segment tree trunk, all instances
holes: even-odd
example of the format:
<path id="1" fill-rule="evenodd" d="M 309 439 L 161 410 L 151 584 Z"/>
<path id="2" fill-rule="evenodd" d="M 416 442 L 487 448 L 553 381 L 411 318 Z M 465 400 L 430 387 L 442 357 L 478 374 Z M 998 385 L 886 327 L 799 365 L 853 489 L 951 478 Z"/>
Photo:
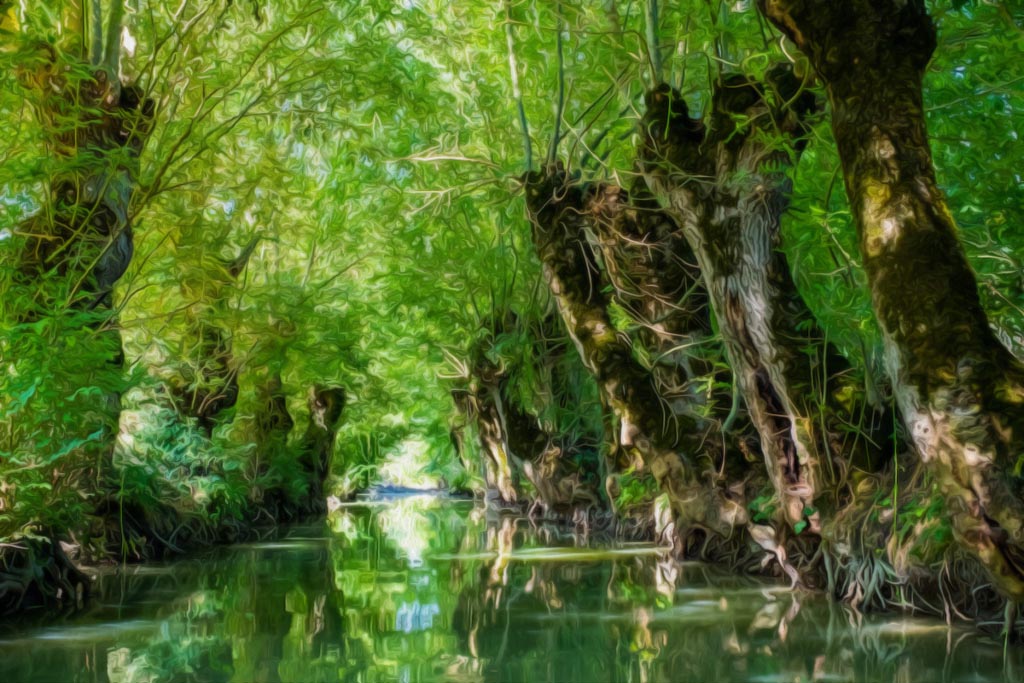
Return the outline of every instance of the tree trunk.
<path id="1" fill-rule="evenodd" d="M 40 210 L 16 231 L 23 244 L 13 275 L 12 287 L 1 305 L 9 323 L 49 322 L 30 332 L 37 342 L 49 331 L 58 330 L 63 339 L 73 338 L 75 356 L 86 360 L 86 364 L 67 364 L 55 386 L 38 394 L 56 396 L 65 418 L 57 424 L 45 417 L 53 444 L 79 442 L 73 453 L 103 469 L 113 452 L 120 417 L 123 356 L 121 336 L 113 304 L 113 288 L 128 267 L 133 254 L 132 203 L 137 181 L 139 156 L 152 124 L 154 105 L 136 86 L 121 83 L 107 66 L 87 64 L 55 46 L 44 45 L 36 60 L 28 60 L 17 76 L 30 95 L 26 104 L 33 109 L 55 168 Z M 58 408 L 39 406 L 42 411 Z"/>
<path id="2" fill-rule="evenodd" d="M 307 494 L 301 502 L 304 514 L 322 514 L 326 508 L 326 501 L 324 493 L 324 484 L 329 474 L 338 424 L 344 409 L 346 398 L 344 390 L 339 387 L 326 387 L 318 385 L 310 388 L 307 401 L 310 412 L 310 422 L 299 447 L 299 463 L 307 481 Z"/>
<path id="3" fill-rule="evenodd" d="M 502 371 L 486 357 L 481 348 L 475 347 L 470 352 L 471 356 L 467 392 L 460 402 L 464 405 L 460 408 L 474 425 L 481 451 L 484 457 L 484 473 L 486 486 L 504 505 L 511 505 L 518 502 L 520 497 L 512 453 L 509 444 L 508 427 L 504 418 L 503 398 L 499 387 Z"/>
<path id="4" fill-rule="evenodd" d="M 296 517 L 299 512 L 295 492 L 287 486 L 288 482 L 282 476 L 281 467 L 288 458 L 288 437 L 295 423 L 288 410 L 287 395 L 284 390 L 280 369 L 276 367 L 256 387 L 256 409 L 246 433 L 246 440 L 254 444 L 251 475 L 252 485 L 250 497 L 254 503 L 261 504 L 272 512 L 275 520 L 283 520 Z"/>
<path id="5" fill-rule="evenodd" d="M 58 58 L 52 48 L 47 48 L 51 59 L 35 71 L 22 73 L 22 80 L 39 95 L 35 107 L 37 118 L 49 136 L 50 154 L 67 162 L 51 182 L 47 208 L 31 219 L 21 270 L 25 277 L 37 282 L 47 275 L 55 273 L 68 285 L 58 292 L 57 303 L 84 310 L 111 310 L 113 286 L 125 272 L 134 253 L 130 204 L 136 188 L 139 155 L 150 131 L 155 108 L 138 87 L 120 82 L 103 67 L 91 67 L 90 77 L 71 78 L 72 68 Z"/>
<path id="6" fill-rule="evenodd" d="M 80 570 L 65 553 L 59 539 L 39 538 L 21 538 L 15 543 L 6 543 L 0 549 L 0 618 L 36 608 L 42 608 L 55 612 L 68 612 L 81 608 L 90 593 L 91 579 Z"/>
<path id="7" fill-rule="evenodd" d="M 228 293 L 246 266 L 261 236 L 255 236 L 234 260 L 226 263 L 216 259 L 212 266 L 205 261 L 205 248 L 199 235 L 189 235 L 177 247 L 183 260 L 193 260 L 194 274 L 183 273 L 180 288 L 186 301 L 196 301 L 185 313 L 187 332 L 185 343 L 192 343 L 192 348 L 182 349 L 181 370 L 169 379 L 171 393 L 181 413 L 195 418 L 200 428 L 207 436 L 211 436 L 221 414 L 234 406 L 238 398 L 238 368 L 233 354 L 231 333 L 219 319 L 226 314 Z"/>
<path id="8" fill-rule="evenodd" d="M 647 354 L 658 394 L 667 404 L 671 415 L 684 415 L 696 424 L 714 444 L 721 441 L 718 428 L 731 408 L 729 392 L 715 391 L 714 362 L 718 346 L 714 341 L 707 295 L 693 251 L 680 233 L 677 222 L 662 210 L 641 181 L 628 192 L 612 185 L 604 185 L 589 198 L 605 273 L 614 288 L 614 300 L 640 326 L 636 336 Z"/>
<path id="9" fill-rule="evenodd" d="M 935 46 L 935 30 L 922 0 L 854 0 L 837 4 L 798 0 L 758 0 L 759 9 L 805 53 L 826 86 L 832 108 L 832 122 L 876 315 L 882 328 L 887 367 L 904 421 L 921 457 L 946 499 L 946 510 L 959 542 L 980 560 L 1004 595 L 1024 601 L 1024 506 L 1021 477 L 1015 474 L 1024 452 L 1024 366 L 996 339 L 980 304 L 975 278 L 956 234 L 956 227 L 935 180 L 922 102 L 922 78 Z"/>
<path id="10" fill-rule="evenodd" d="M 507 504 L 524 501 L 525 495 L 521 485 L 524 477 L 532 484 L 535 492 L 532 501 L 548 510 L 566 511 L 576 505 L 591 507 L 599 503 L 599 497 L 584 481 L 578 472 L 570 471 L 563 458 L 564 450 L 574 447 L 570 435 L 557 433 L 555 425 L 543 424 L 535 407 L 522 406 L 515 384 L 520 371 L 514 364 L 496 363 L 488 356 L 497 334 L 512 333 L 522 322 L 510 312 L 500 320 L 492 321 L 490 333 L 473 345 L 469 352 L 467 387 L 453 392 L 459 410 L 474 423 L 483 455 L 488 486 Z M 561 351 L 549 342 L 546 329 L 531 337 L 534 354 L 526 354 L 535 367 L 529 368 L 533 381 L 541 384 L 539 401 L 561 401 L 560 387 L 554 385 L 551 373 Z"/>
<path id="11" fill-rule="evenodd" d="M 692 456 L 701 452 L 695 422 L 682 414 L 669 415 L 648 371 L 634 359 L 628 338 L 617 330 L 611 322 L 601 274 L 585 236 L 590 214 L 587 193 L 580 182 L 569 177 L 560 169 L 552 168 L 543 173 L 530 173 L 525 180 L 526 200 L 535 248 L 543 266 L 544 274 L 567 329 L 583 361 L 596 380 L 603 399 L 619 422 L 618 446 L 651 471 L 662 490 L 669 494 L 681 532 L 698 525 L 727 537 L 736 525 L 746 523 L 746 511 L 718 487 L 702 485 Z"/>
<path id="12" fill-rule="evenodd" d="M 802 118 L 814 108 L 814 102 L 787 70 L 774 69 L 767 84 L 752 83 L 740 75 L 727 76 L 715 89 L 709 125 L 689 117 L 682 95 L 664 85 L 650 93 L 643 125 L 646 137 L 643 152 L 647 180 L 653 191 L 664 199 L 697 256 L 728 353 L 751 418 L 758 431 L 763 455 L 787 523 L 820 532 L 819 496 L 836 488 L 832 459 L 840 445 L 835 423 L 837 379 L 848 368 L 844 360 L 831 349 L 793 282 L 787 261 L 780 249 L 780 222 L 791 186 L 785 171 L 792 162 L 792 140 L 803 132 Z M 773 100 L 787 105 L 768 105 Z"/>

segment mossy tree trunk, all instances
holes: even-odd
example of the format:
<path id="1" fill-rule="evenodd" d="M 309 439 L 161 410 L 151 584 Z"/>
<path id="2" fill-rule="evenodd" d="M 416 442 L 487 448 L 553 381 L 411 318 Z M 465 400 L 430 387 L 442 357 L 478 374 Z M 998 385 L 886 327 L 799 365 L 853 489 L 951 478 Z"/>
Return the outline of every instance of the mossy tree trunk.
<path id="1" fill-rule="evenodd" d="M 252 484 L 250 495 L 251 501 L 272 511 L 274 520 L 288 519 L 296 514 L 293 492 L 286 489 L 287 482 L 282 478 L 282 466 L 288 459 L 288 440 L 295 423 L 288 409 L 287 394 L 284 387 L 280 368 L 273 368 L 257 383 L 255 413 L 244 420 L 246 437 L 254 446 L 251 474 Z"/>
<path id="2" fill-rule="evenodd" d="M 593 192 L 588 203 L 592 214 L 604 272 L 613 287 L 613 299 L 638 326 L 636 338 L 647 355 L 658 393 L 667 404 L 671 415 L 687 415 L 712 442 L 720 442 L 719 428 L 731 408 L 730 393 L 715 386 L 716 379 L 728 381 L 727 377 L 716 378 L 715 364 L 720 348 L 713 334 L 707 295 L 696 258 L 674 219 L 663 211 L 639 178 L 630 191 L 611 185 L 602 185 Z"/>
<path id="3" fill-rule="evenodd" d="M 346 396 L 343 388 L 315 385 L 309 389 L 307 403 L 310 413 L 310 422 L 299 446 L 299 464 L 307 482 L 307 491 L 300 504 L 306 514 L 322 514 L 326 508 L 324 485 L 330 472 L 335 439 L 346 402 Z"/>
<path id="4" fill-rule="evenodd" d="M 570 177 L 558 166 L 528 174 L 525 185 L 527 209 L 534 243 L 548 286 L 556 301 L 567 330 L 588 370 L 595 378 L 604 401 L 620 425 L 616 446 L 653 474 L 660 488 L 670 496 L 679 531 L 685 535 L 691 528 L 702 527 L 728 537 L 735 526 L 746 522 L 746 510 L 719 487 L 703 483 L 695 460 L 702 453 L 695 421 L 681 412 L 671 415 L 658 393 L 652 375 L 635 358 L 628 338 L 617 330 L 611 320 L 603 278 L 586 237 L 592 217 L 590 198 L 604 194 L 600 188 L 588 191 L 579 180 Z"/>
<path id="5" fill-rule="evenodd" d="M 531 513 L 540 505 L 547 511 L 565 512 L 576 506 L 593 506 L 599 504 L 599 497 L 580 473 L 568 467 L 565 458 L 566 452 L 578 446 L 579 435 L 558 432 L 558 426 L 542 420 L 543 406 L 523 405 L 522 387 L 518 385 L 524 373 L 531 377 L 527 390 L 535 395 L 536 402 L 546 404 L 567 400 L 563 394 L 567 387 L 555 376 L 565 346 L 550 327 L 549 318 L 536 323 L 537 328 L 524 329 L 525 322 L 509 311 L 499 319 L 490 321 L 489 330 L 470 347 L 466 367 L 468 376 L 461 378 L 465 385 L 453 390 L 453 398 L 465 421 L 472 422 L 484 457 L 485 475 L 489 487 L 506 505 L 532 499 Z M 524 335 L 532 348 L 519 359 L 509 362 L 492 360 L 491 353 L 503 334 Z M 524 478 L 533 486 L 533 492 L 528 498 L 523 489 Z M 530 368 L 517 367 L 523 363 L 530 363 Z"/>
<path id="6" fill-rule="evenodd" d="M 500 370 L 476 349 L 472 349 L 467 387 L 453 390 L 456 407 L 463 415 L 465 420 L 473 425 L 483 457 L 484 478 L 488 491 L 493 492 L 501 503 L 509 505 L 518 502 L 519 494 L 515 478 L 506 425 L 503 418 L 502 399 L 499 388 Z"/>
<path id="7" fill-rule="evenodd" d="M 50 386 L 39 387 L 36 415 L 20 414 L 21 427 L 12 428 L 38 443 L 41 439 L 28 433 L 32 429 L 46 430 L 50 444 L 80 443 L 61 458 L 64 466 L 54 469 L 54 491 L 62 488 L 62 478 L 93 462 L 99 470 L 94 479 L 101 480 L 114 448 L 120 414 L 124 354 L 112 291 L 133 257 L 133 225 L 140 156 L 153 124 L 155 106 L 136 85 L 119 80 L 119 59 L 124 2 L 115 0 L 108 5 L 105 44 L 99 4 L 90 20 L 96 25 L 90 44 L 72 29 L 48 42 L 22 43 L 26 57 L 16 74 L 26 93 L 26 108 L 33 113 L 40 129 L 50 170 L 39 210 L 16 230 L 11 243 L 20 249 L 9 272 L 11 286 L 0 304 L 7 322 L 20 328 L 16 344 L 25 343 L 25 349 L 12 349 L 12 358 L 29 357 L 40 343 L 50 345 L 56 370 Z M 54 9 L 69 28 L 82 26 L 82 3 L 70 3 Z M 53 410 L 64 416 L 54 422 Z M 46 450 L 26 443 L 32 451 Z"/>
<path id="8" fill-rule="evenodd" d="M 25 225 L 26 242 L 21 270 L 25 277 L 40 284 L 45 278 L 57 275 L 65 287 L 54 287 L 53 298 L 41 297 L 41 301 L 82 310 L 111 311 L 113 287 L 128 267 L 133 254 L 132 201 L 136 189 L 139 157 L 151 129 L 156 106 L 136 85 L 119 81 L 118 70 L 123 2 L 113 2 L 108 19 L 107 45 L 92 45 L 89 55 L 79 55 L 67 45 L 38 45 L 39 57 L 18 73 L 21 81 L 35 97 L 28 102 L 45 132 L 48 151 L 57 164 L 44 208 Z"/>
<path id="9" fill-rule="evenodd" d="M 1004 594 L 1018 601 L 1024 599 L 1024 481 L 1016 474 L 1024 449 L 1024 366 L 995 338 L 979 299 L 976 281 L 956 233 L 956 227 L 937 184 L 929 147 L 922 98 L 922 78 L 935 46 L 935 29 L 922 0 L 855 0 L 839 3 L 810 2 L 806 0 L 758 0 L 759 9 L 806 54 L 819 77 L 824 81 L 832 108 L 832 122 L 875 311 L 883 332 L 887 368 L 903 418 L 920 456 L 945 497 L 947 513 L 960 544 L 976 556 Z"/>
<path id="10" fill-rule="evenodd" d="M 232 350 L 232 336 L 222 319 L 227 313 L 229 295 L 248 262 L 260 239 L 258 235 L 252 238 L 235 259 L 228 262 L 215 259 L 210 263 L 199 235 L 189 235 L 185 245 L 178 244 L 182 259 L 193 259 L 193 269 L 182 277 L 180 288 L 186 300 L 196 302 L 185 311 L 186 332 L 182 350 L 182 371 L 169 380 L 171 392 L 179 411 L 186 416 L 193 417 L 207 436 L 211 435 L 222 413 L 234 406 L 238 398 L 238 367 Z"/>
<path id="11" fill-rule="evenodd" d="M 649 93 L 642 154 L 647 181 L 680 225 L 698 260 L 729 358 L 752 421 L 759 434 L 762 453 L 786 522 L 799 530 L 820 531 L 819 497 L 836 489 L 832 460 L 841 448 L 836 419 L 840 410 L 833 399 L 846 364 L 824 341 L 824 336 L 795 286 L 781 246 L 780 223 L 791 185 L 785 174 L 799 150 L 804 117 L 814 109 L 814 102 L 788 70 L 774 69 L 767 84 L 750 82 L 744 75 L 725 76 L 715 87 L 708 124 L 690 117 L 680 92 L 663 85 Z"/>

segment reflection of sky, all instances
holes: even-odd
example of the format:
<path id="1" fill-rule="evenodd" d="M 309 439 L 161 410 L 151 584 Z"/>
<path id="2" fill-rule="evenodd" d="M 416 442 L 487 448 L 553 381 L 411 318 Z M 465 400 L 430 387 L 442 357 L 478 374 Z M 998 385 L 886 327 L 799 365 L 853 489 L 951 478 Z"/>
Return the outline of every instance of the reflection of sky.
<path id="1" fill-rule="evenodd" d="M 410 496 L 396 499 L 376 516 L 381 530 L 400 557 L 404 558 L 408 567 L 414 569 L 422 567 L 424 563 L 424 555 L 429 554 L 431 543 L 435 537 L 433 525 L 437 522 L 430 513 L 438 509 L 439 501 L 435 496 Z M 395 632 L 410 633 L 432 629 L 434 618 L 442 612 L 436 601 L 422 603 L 417 599 L 410 602 L 403 602 L 395 612 Z M 430 573 L 416 572 L 408 576 L 407 582 L 410 587 L 427 588 L 431 583 Z"/>
<path id="2" fill-rule="evenodd" d="M 424 605 L 416 600 L 411 603 L 405 602 L 397 609 L 395 620 L 395 630 L 408 633 L 430 629 L 433 624 L 433 618 L 440 613 L 440 609 L 436 602 Z"/>
<path id="3" fill-rule="evenodd" d="M 422 566 L 424 554 L 428 549 L 434 536 L 431 519 L 427 512 L 438 505 L 438 498 L 431 496 L 413 496 L 394 500 L 387 509 L 381 511 L 377 518 L 381 529 L 400 556 L 405 558 L 409 567 L 417 568 Z"/>

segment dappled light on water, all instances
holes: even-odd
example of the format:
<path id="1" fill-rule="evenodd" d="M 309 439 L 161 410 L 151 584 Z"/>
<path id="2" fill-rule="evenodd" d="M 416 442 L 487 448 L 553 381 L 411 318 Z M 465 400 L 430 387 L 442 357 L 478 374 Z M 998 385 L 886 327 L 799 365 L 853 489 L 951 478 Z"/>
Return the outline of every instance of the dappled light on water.
<path id="1" fill-rule="evenodd" d="M 333 509 L 326 528 L 298 528 L 288 538 L 221 549 L 198 558 L 100 577 L 101 597 L 88 613 L 47 627 L 7 626 L 0 634 L 0 680 L 149 682 L 164 681 L 675 681 L 1014 680 L 1023 666 L 1020 653 L 969 629 L 921 619 L 859 615 L 817 596 L 794 593 L 782 586 L 721 574 L 699 563 L 675 563 L 654 545 L 612 542 L 489 512 L 471 502 L 420 496 Z"/>

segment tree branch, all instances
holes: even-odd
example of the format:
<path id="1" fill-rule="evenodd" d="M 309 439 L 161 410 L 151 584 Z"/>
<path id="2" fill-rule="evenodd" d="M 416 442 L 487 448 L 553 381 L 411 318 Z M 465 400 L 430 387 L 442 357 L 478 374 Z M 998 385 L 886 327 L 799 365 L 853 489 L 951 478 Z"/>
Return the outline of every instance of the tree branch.
<path id="1" fill-rule="evenodd" d="M 89 0 L 90 10 L 88 17 L 89 25 L 88 35 L 89 45 L 88 55 L 89 61 L 92 66 L 99 66 L 103 58 L 102 10 L 100 0 Z"/>
<path id="2" fill-rule="evenodd" d="M 262 240 L 262 234 L 256 233 L 250 240 L 239 255 L 227 265 L 227 271 L 232 278 L 237 278 L 244 268 L 259 242 Z"/>
<path id="3" fill-rule="evenodd" d="M 506 0 L 505 6 L 506 12 L 506 39 L 511 79 L 513 90 L 513 95 L 516 102 L 521 130 L 523 135 L 527 173 L 532 169 L 532 145 L 519 82 L 517 62 L 515 54 L 515 45 L 511 12 L 511 0 Z"/>
<path id="4" fill-rule="evenodd" d="M 108 19 L 105 51 L 103 56 L 102 65 L 110 74 L 113 83 L 118 77 L 122 25 L 124 17 L 124 0 L 112 0 Z M 98 8 L 98 0 L 93 0 L 93 6 Z"/>
<path id="5" fill-rule="evenodd" d="M 663 82 L 663 65 L 659 41 L 659 12 L 657 0 L 648 0 L 646 4 L 645 20 L 646 28 L 646 38 L 652 75 L 652 86 L 656 86 Z"/>
<path id="6" fill-rule="evenodd" d="M 551 142 L 547 160 L 547 164 L 552 164 L 556 161 L 558 147 L 561 135 L 560 128 L 565 106 L 565 76 L 562 32 L 565 27 L 562 2 L 559 0 L 556 5 L 558 18 L 556 33 L 558 76 L 558 90 L 555 111 L 554 131 Z"/>

